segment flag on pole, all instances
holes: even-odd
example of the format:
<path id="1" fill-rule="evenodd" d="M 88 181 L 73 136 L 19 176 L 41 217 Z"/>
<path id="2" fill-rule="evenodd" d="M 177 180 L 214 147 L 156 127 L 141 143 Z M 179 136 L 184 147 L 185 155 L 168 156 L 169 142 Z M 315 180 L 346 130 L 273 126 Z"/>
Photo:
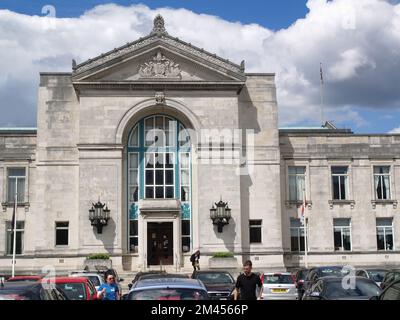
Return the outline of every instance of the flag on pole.
<path id="1" fill-rule="evenodd" d="M 323 72 L 322 63 L 320 63 L 320 72 L 321 84 L 324 84 Z"/>

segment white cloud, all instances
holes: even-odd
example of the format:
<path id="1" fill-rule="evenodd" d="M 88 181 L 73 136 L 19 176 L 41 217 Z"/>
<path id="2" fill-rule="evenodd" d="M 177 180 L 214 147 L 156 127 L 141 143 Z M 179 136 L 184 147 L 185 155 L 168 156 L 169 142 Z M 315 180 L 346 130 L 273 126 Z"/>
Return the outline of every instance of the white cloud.
<path id="1" fill-rule="evenodd" d="M 188 10 L 164 8 L 154 11 L 143 5 L 124 7 L 111 4 L 98 6 L 79 17 L 58 19 L 24 15 L 0 9 L 0 106 L 1 110 L 0 125 L 34 125 L 36 112 L 36 94 L 39 71 L 70 71 L 72 58 L 80 62 L 148 34 L 152 27 L 152 21 L 157 12 L 165 17 L 168 33 L 238 63 L 245 58 L 248 72 L 276 72 L 281 125 L 308 124 L 320 124 L 319 62 L 324 64 L 326 114 L 330 119 L 359 126 L 367 123 L 353 107 L 381 108 L 400 108 L 400 94 L 398 90 L 400 58 L 400 6 L 381 0 L 309 0 L 307 5 L 310 11 L 306 17 L 297 21 L 290 27 L 274 32 L 256 24 L 231 23 L 215 16 L 194 13 Z"/>
<path id="2" fill-rule="evenodd" d="M 400 134 L 400 127 L 396 128 L 394 128 L 394 129 L 388 132 L 388 134 Z"/>

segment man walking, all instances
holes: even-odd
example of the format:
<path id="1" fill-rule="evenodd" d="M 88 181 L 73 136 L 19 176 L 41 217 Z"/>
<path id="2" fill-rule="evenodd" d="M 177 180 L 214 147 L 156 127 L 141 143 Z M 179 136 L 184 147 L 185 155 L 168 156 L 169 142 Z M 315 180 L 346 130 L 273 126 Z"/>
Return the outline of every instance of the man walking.
<path id="1" fill-rule="evenodd" d="M 239 300 L 257 300 L 256 291 L 257 286 L 260 288 L 258 300 L 262 300 L 263 285 L 261 281 L 260 277 L 253 273 L 252 272 L 252 262 L 249 260 L 244 263 L 244 273 L 238 276 L 235 288 L 234 295 L 234 300 L 238 300 L 238 290 L 239 292 Z"/>
<path id="2" fill-rule="evenodd" d="M 200 250 L 198 250 L 192 254 L 190 258 L 190 260 L 192 264 L 194 270 L 193 271 L 192 277 L 193 279 L 195 275 L 197 270 L 200 270 L 199 262 L 200 256 Z"/>

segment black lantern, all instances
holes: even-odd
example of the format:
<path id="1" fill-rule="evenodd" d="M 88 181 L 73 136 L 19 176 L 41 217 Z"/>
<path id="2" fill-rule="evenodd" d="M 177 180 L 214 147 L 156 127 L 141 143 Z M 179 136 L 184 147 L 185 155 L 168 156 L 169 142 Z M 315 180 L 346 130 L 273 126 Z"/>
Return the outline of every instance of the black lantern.
<path id="1" fill-rule="evenodd" d="M 210 210 L 210 217 L 213 222 L 213 225 L 217 225 L 219 234 L 223 232 L 223 228 L 224 226 L 229 224 L 229 220 L 231 219 L 231 210 L 228 205 L 228 203 L 226 203 L 221 200 L 220 201 L 220 202 L 214 204 Z"/>
<path id="2" fill-rule="evenodd" d="M 92 203 L 92 207 L 89 211 L 89 220 L 91 221 L 91 225 L 96 227 L 97 228 L 97 232 L 98 234 L 102 234 L 102 230 L 105 225 L 106 227 L 110 218 L 110 211 L 106 205 L 106 204 L 101 203 L 99 198 L 99 200 L 97 203 L 93 204 Z"/>

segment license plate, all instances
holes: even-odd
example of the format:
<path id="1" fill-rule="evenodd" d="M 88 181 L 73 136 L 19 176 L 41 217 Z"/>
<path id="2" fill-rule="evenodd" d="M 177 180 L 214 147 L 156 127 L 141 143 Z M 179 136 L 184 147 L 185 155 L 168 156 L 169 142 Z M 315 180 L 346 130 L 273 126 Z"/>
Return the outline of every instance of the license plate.
<path id="1" fill-rule="evenodd" d="M 287 293 L 288 291 L 288 289 L 272 289 L 272 292 L 275 293 Z"/>

